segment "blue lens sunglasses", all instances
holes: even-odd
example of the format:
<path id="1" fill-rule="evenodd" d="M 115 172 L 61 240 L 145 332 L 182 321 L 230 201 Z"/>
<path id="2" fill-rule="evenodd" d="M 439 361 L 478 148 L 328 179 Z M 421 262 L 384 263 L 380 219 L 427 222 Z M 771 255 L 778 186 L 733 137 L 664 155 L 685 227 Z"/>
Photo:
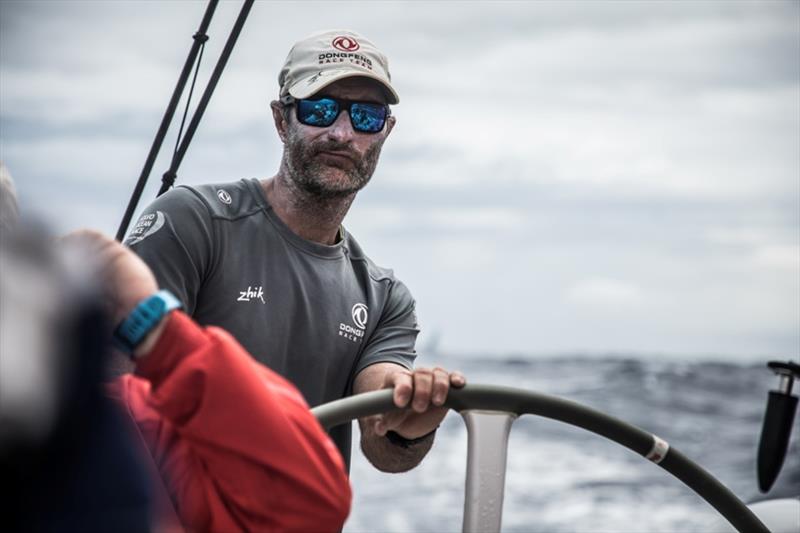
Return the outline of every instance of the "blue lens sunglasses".
<path id="1" fill-rule="evenodd" d="M 303 124 L 318 127 L 327 127 L 333 124 L 343 110 L 347 110 L 353 129 L 358 132 L 367 133 L 377 133 L 383 129 L 387 119 L 391 113 L 388 105 L 368 102 L 353 101 L 328 97 L 323 97 L 312 99 L 296 99 L 288 95 L 281 99 L 282 103 L 289 105 L 295 105 L 297 120 Z"/>

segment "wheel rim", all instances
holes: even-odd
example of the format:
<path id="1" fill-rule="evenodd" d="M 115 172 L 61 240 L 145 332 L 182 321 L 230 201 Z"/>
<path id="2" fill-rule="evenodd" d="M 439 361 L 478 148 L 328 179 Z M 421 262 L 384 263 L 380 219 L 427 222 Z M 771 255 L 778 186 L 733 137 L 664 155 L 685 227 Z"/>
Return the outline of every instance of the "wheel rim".
<path id="1" fill-rule="evenodd" d="M 658 465 L 682 481 L 727 519 L 739 531 L 770 533 L 763 523 L 726 487 L 710 474 L 660 438 L 639 428 L 578 403 L 553 396 L 507 387 L 470 384 L 461 389 L 450 389 L 445 405 L 459 412 L 465 420 L 468 432 L 467 481 L 465 489 L 465 506 L 463 531 L 500 531 L 508 435 L 513 419 L 526 414 L 541 416 L 576 426 L 605 437 L 635 452 Z M 348 397 L 315 407 L 312 412 L 326 429 L 363 417 L 396 410 L 393 402 L 391 388 Z"/>

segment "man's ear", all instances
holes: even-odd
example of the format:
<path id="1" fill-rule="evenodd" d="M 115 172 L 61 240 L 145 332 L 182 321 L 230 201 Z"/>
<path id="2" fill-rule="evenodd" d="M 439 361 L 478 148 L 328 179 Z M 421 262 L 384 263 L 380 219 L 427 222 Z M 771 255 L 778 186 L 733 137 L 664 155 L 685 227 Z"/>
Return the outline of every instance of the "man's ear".
<path id="1" fill-rule="evenodd" d="M 386 131 L 386 136 L 388 136 L 391 132 L 394 127 L 396 122 L 396 118 L 394 115 L 390 115 L 387 120 Z"/>
<path id="2" fill-rule="evenodd" d="M 281 103 L 277 101 L 272 101 L 270 104 L 276 129 L 280 139 L 285 145 L 286 141 L 288 125 L 285 116 L 283 107 Z"/>

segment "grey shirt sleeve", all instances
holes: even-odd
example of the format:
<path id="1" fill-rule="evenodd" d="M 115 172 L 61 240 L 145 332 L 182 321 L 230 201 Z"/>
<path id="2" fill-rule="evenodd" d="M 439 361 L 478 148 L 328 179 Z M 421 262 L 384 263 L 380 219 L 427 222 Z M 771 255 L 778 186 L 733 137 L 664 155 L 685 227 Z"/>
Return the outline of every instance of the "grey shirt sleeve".
<path id="1" fill-rule="evenodd" d="M 376 329 L 368 341 L 356 367 L 354 375 L 356 375 L 366 367 L 379 362 L 389 362 L 398 364 L 409 369 L 413 368 L 414 361 L 416 357 L 415 342 L 419 331 L 415 309 L 415 302 L 408 288 L 400 281 L 395 279 L 392 284 L 386 304 L 380 317 Z"/>
<path id="2" fill-rule="evenodd" d="M 213 233 L 212 219 L 205 203 L 192 189 L 179 187 L 169 191 L 155 200 L 144 212 L 124 242 L 151 268 L 160 287 L 174 293 L 183 304 L 187 313 L 192 315 L 197 305 L 197 294 L 212 264 L 211 256 Z"/>

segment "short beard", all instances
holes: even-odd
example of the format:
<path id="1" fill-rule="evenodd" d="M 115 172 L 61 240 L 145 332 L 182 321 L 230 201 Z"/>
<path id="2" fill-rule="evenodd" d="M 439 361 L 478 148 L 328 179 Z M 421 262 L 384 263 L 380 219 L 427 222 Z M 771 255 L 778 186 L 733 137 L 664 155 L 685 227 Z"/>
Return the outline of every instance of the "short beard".
<path id="1" fill-rule="evenodd" d="M 286 139 L 284 159 L 289 179 L 296 188 L 317 199 L 328 200 L 351 196 L 365 187 L 372 177 L 377 165 L 384 138 L 369 148 L 363 158 L 359 158 L 347 143 L 339 143 L 335 141 L 322 141 L 316 144 L 307 143 L 296 128 L 290 128 Z M 333 168 L 320 162 L 317 157 L 320 153 L 326 151 L 347 152 L 355 163 L 349 170 L 337 169 L 344 174 L 344 179 L 335 180 L 326 178 L 325 174 L 330 173 Z"/>

